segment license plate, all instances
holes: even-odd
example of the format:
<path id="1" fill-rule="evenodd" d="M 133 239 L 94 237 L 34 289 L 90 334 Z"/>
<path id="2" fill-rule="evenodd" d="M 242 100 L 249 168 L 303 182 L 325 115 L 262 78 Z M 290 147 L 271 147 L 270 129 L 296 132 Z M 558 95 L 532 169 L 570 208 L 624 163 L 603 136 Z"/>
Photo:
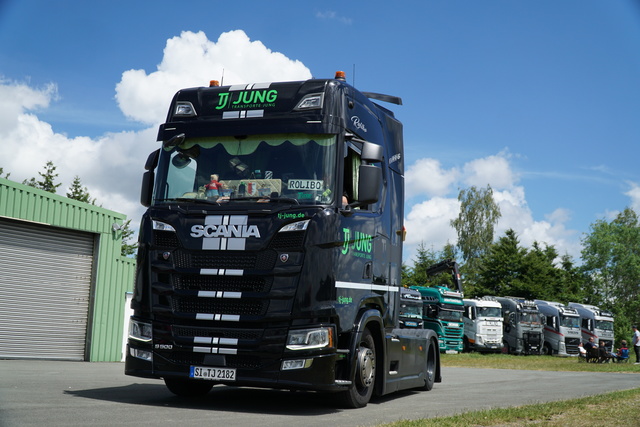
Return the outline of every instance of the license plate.
<path id="1" fill-rule="evenodd" d="M 190 366 L 190 378 L 217 381 L 236 381 L 236 369 L 220 368 L 210 367 L 206 367 Z"/>

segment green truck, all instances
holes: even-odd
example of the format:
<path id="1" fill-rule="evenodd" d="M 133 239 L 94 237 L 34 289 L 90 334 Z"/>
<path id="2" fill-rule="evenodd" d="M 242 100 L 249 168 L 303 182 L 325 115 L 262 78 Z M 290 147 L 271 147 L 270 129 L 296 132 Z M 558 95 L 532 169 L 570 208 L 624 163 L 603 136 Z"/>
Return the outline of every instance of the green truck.
<path id="1" fill-rule="evenodd" d="M 463 351 L 464 323 L 462 318 L 464 309 L 462 285 L 459 270 L 456 262 L 452 260 L 446 260 L 431 266 L 427 270 L 427 276 L 435 276 L 442 273 L 450 273 L 452 283 L 433 286 L 412 286 L 411 288 L 419 291 L 424 305 L 423 316 L 425 329 L 431 329 L 437 333 L 439 342 L 440 353 L 458 353 Z"/>

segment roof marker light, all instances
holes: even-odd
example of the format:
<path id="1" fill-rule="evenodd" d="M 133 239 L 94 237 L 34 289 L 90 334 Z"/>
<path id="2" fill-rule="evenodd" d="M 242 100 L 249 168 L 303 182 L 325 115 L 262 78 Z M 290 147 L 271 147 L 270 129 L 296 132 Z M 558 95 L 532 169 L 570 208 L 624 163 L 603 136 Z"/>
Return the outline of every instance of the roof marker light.
<path id="1" fill-rule="evenodd" d="M 218 80 L 210 80 L 209 88 L 210 87 L 216 87 L 220 86 L 220 84 Z"/>
<path id="2" fill-rule="evenodd" d="M 346 81 L 346 75 L 344 71 L 336 71 L 335 75 L 335 79 L 338 80 L 342 81 Z"/>

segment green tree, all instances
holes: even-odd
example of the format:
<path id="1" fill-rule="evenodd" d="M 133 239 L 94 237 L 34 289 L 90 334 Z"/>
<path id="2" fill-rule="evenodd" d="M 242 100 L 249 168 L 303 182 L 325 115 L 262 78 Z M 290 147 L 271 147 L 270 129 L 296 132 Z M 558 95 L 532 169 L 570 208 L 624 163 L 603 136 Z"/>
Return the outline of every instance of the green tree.
<path id="1" fill-rule="evenodd" d="M 129 243 L 128 239 L 129 240 L 133 234 L 133 230 L 131 230 L 130 225 L 131 219 L 124 222 L 122 229 L 122 237 L 121 256 L 132 256 L 136 254 L 137 250 L 137 243 Z"/>
<path id="2" fill-rule="evenodd" d="M 69 188 L 66 196 L 71 199 L 95 205 L 96 199 L 91 197 L 89 193 L 87 188 L 82 186 L 80 177 L 76 175 L 72 184 Z"/>
<path id="3" fill-rule="evenodd" d="M 493 197 L 493 189 L 488 185 L 484 190 L 473 186 L 468 189 L 460 191 L 458 198 L 461 204 L 458 217 L 451 221 L 451 226 L 455 228 L 458 238 L 457 245 L 461 252 L 464 263 L 463 272 L 469 284 L 473 286 L 473 282 L 478 275 L 479 261 L 492 244 L 494 237 L 494 228 L 501 215 L 500 210 Z"/>
<path id="4" fill-rule="evenodd" d="M 55 179 L 59 176 L 55 173 L 56 167 L 52 161 L 48 161 L 44 168 L 44 172 L 38 172 L 41 178 L 39 181 L 32 177 L 28 180 L 24 180 L 23 184 L 36 188 L 38 188 L 52 193 L 56 193 L 57 188 L 60 187 L 61 183 L 55 183 Z"/>
<path id="5" fill-rule="evenodd" d="M 524 269 L 526 253 L 525 249 L 521 247 L 517 235 L 514 230 L 508 229 L 504 236 L 499 238 L 497 242 L 491 245 L 487 251 L 483 256 L 478 271 L 477 279 L 467 285 L 467 289 L 464 294 L 470 297 L 479 297 L 487 295 L 504 296 L 522 296 L 518 295 L 523 287 L 523 280 L 522 273 Z"/>
<path id="6" fill-rule="evenodd" d="M 610 222 L 599 220 L 591 225 L 589 234 L 582 239 L 583 246 L 582 255 L 583 264 L 582 269 L 585 275 L 586 285 L 586 290 L 583 302 L 590 303 L 610 310 L 616 315 L 615 330 L 617 336 L 628 336 L 632 323 L 637 323 L 640 319 L 640 225 L 638 216 L 632 208 L 626 208 Z"/>
<path id="7" fill-rule="evenodd" d="M 3 177 L 1 176 L 4 172 L 4 171 L 2 167 L 0 167 L 0 177 Z M 4 177 L 6 179 L 8 179 L 10 175 L 10 173 L 6 173 Z"/>

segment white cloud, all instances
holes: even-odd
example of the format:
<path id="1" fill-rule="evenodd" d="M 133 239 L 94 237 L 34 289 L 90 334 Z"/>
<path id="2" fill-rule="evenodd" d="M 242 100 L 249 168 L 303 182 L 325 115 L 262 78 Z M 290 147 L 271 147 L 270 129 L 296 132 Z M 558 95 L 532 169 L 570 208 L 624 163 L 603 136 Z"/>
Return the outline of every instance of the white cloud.
<path id="1" fill-rule="evenodd" d="M 407 167 L 405 183 L 407 198 L 422 194 L 429 196 L 440 196 L 445 195 L 450 192 L 452 185 L 456 182 L 459 177 L 459 171 L 455 168 L 448 170 L 443 169 L 439 161 L 434 159 L 426 158 L 419 159 L 413 164 Z"/>
<path id="2" fill-rule="evenodd" d="M 352 24 L 352 19 L 350 18 L 339 15 L 334 11 L 329 10 L 325 11 L 320 11 L 316 13 L 316 17 L 320 19 L 326 20 L 337 21 L 343 24 L 348 25 Z"/>
<path id="3" fill-rule="evenodd" d="M 206 85 L 211 78 L 220 78 L 224 68 L 224 84 L 311 79 L 311 73 L 303 64 L 268 49 L 259 41 L 251 41 L 242 30 L 222 33 L 217 42 L 210 42 L 204 33 L 185 32 L 167 41 L 162 60 L 157 70 L 149 74 L 142 70 L 125 71 L 116 88 L 118 105 L 128 117 L 154 126 L 138 132 L 113 132 L 94 139 L 86 137 L 71 138 L 56 132 L 51 125 L 37 118 L 37 112 L 48 107 L 57 97 L 57 89 L 54 83 L 39 89 L 26 84 L 0 80 L 0 165 L 12 180 L 19 182 L 39 175 L 47 161 L 52 161 L 58 174 L 56 181 L 62 183 L 57 194 L 65 194 L 77 174 L 100 206 L 126 214 L 136 229 L 143 210 L 139 203 L 140 183 L 146 156 L 156 148 L 157 124 L 163 121 L 173 94 L 180 88 Z"/>
<path id="4" fill-rule="evenodd" d="M 628 185 L 632 188 L 624 194 L 628 196 L 631 200 L 630 206 L 635 212 L 640 213 L 640 185 L 634 182 L 628 182 Z"/>
<path id="5" fill-rule="evenodd" d="M 463 171 L 465 176 L 464 181 L 465 186 L 485 187 L 489 183 L 495 191 L 495 189 L 510 188 L 518 181 L 518 177 L 513 171 L 510 166 L 508 157 L 505 152 L 500 154 L 491 156 L 471 161 L 464 165 Z"/>
<path id="6" fill-rule="evenodd" d="M 303 80 L 313 77 L 307 67 L 299 61 L 290 59 L 281 53 L 272 51 L 259 41 L 251 41 L 242 29 L 221 34 L 217 42 L 209 41 L 204 32 L 195 33 L 187 31 L 167 41 L 162 62 L 158 65 L 157 70 L 148 74 L 143 70 L 130 70 L 123 73 L 121 81 L 116 85 L 116 99 L 120 108 L 124 114 L 133 119 L 148 124 L 154 124 L 162 122 L 166 116 L 168 105 L 177 90 L 187 87 L 206 86 L 210 80 L 220 80 L 224 77 L 223 85 L 233 84 L 296 80 Z"/>
<path id="7" fill-rule="evenodd" d="M 408 265 L 412 265 L 418 245 L 422 243 L 426 247 L 439 251 L 448 243 L 456 244 L 457 235 L 450 222 L 458 216 L 460 205 L 457 199 L 459 190 L 473 185 L 482 188 L 489 185 L 493 188 L 494 198 L 500 209 L 501 216 L 496 227 L 495 238 L 503 236 L 507 229 L 512 229 L 516 232 L 523 247 L 531 247 L 534 241 L 555 246 L 561 256 L 567 252 L 577 260 L 580 254 L 580 244 L 576 237 L 577 233 L 566 228 L 571 212 L 565 209 L 558 209 L 550 213 L 542 220 L 535 219 L 527 203 L 524 187 L 517 185 L 520 176 L 513 171 L 509 155 L 504 152 L 473 160 L 463 165 L 444 170 L 437 160 L 425 158 L 419 159 L 413 164 L 408 166 L 405 178 L 408 197 L 411 195 L 436 196 L 408 207 L 405 222 L 407 233 L 404 260 Z M 638 190 L 638 200 L 640 200 L 640 190 Z M 428 177 L 429 182 L 423 177 Z"/>

